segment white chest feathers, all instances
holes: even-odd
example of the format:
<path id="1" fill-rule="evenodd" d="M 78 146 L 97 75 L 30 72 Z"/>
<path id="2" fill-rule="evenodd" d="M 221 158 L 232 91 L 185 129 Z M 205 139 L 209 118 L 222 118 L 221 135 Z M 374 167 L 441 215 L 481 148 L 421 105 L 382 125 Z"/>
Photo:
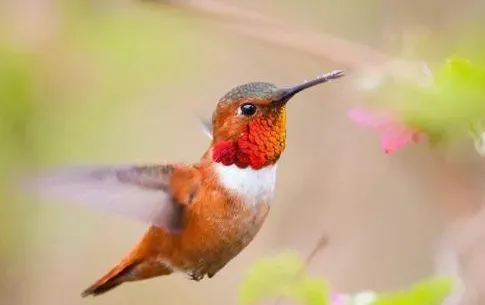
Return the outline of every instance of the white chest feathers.
<path id="1" fill-rule="evenodd" d="M 219 163 L 215 163 L 215 170 L 222 185 L 239 196 L 243 198 L 250 204 L 257 204 L 261 202 L 268 201 L 272 199 L 274 193 L 276 181 L 276 165 L 268 166 L 258 170 L 253 169 L 249 167 L 245 168 L 240 168 L 235 165 L 225 166 Z"/>

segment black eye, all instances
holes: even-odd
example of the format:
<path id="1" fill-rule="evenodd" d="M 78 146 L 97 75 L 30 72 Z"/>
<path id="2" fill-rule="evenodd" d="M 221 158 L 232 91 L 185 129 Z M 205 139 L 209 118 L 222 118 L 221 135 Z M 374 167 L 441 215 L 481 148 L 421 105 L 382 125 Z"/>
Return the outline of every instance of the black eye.
<path id="1" fill-rule="evenodd" d="M 246 103 L 240 106 L 240 111 L 242 115 L 246 116 L 250 116 L 254 115 L 257 109 L 255 105 L 250 103 Z"/>

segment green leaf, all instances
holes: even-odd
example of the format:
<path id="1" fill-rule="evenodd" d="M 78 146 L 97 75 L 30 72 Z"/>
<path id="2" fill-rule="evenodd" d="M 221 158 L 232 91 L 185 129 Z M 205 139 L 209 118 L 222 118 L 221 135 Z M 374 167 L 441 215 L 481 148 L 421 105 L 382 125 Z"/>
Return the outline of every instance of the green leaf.
<path id="1" fill-rule="evenodd" d="M 328 287 L 325 281 L 321 279 L 311 277 L 307 277 L 302 279 L 289 287 L 289 289 L 282 294 L 291 299 L 298 301 L 303 304 L 310 305 L 324 305 L 328 303 Z"/>
<path id="2" fill-rule="evenodd" d="M 270 259 L 263 259 L 256 263 L 254 265 L 247 274 L 245 279 L 240 287 L 239 298 L 240 304 L 245 305 L 253 304 L 257 301 L 262 299 L 280 294 L 285 290 L 295 275 L 299 271 L 302 266 L 301 262 L 295 254 L 290 253 L 286 253 L 278 257 Z"/>
<path id="3" fill-rule="evenodd" d="M 443 277 L 436 277 L 418 283 L 412 286 L 409 290 L 391 293 L 384 293 L 379 296 L 376 301 L 373 302 L 372 305 L 438 305 L 442 303 L 447 296 L 451 293 L 453 286 L 453 281 L 451 278 Z"/>
<path id="4" fill-rule="evenodd" d="M 296 254 L 288 252 L 277 257 L 268 259 L 263 259 L 256 263 L 249 271 L 246 277 L 240 287 L 239 296 L 239 304 L 244 305 L 251 305 L 257 302 L 265 299 L 279 296 L 283 296 L 306 305 L 323 305 L 327 304 L 328 294 L 327 284 L 324 280 L 312 277 L 304 272 L 304 264 Z"/>

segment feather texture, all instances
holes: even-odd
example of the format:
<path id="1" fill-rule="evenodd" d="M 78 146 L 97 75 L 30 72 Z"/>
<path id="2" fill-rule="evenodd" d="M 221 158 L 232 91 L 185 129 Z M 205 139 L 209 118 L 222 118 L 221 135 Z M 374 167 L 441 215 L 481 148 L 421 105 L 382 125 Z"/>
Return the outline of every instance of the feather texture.
<path id="1" fill-rule="evenodd" d="M 127 216 L 168 230 L 172 232 L 178 231 L 177 224 L 182 210 L 172 199 L 170 189 L 170 183 L 174 169 L 174 165 L 148 165 L 144 166 L 126 165 L 119 166 L 84 166 L 64 168 L 44 173 L 26 181 L 25 186 L 39 196 L 44 196 L 57 199 Z"/>

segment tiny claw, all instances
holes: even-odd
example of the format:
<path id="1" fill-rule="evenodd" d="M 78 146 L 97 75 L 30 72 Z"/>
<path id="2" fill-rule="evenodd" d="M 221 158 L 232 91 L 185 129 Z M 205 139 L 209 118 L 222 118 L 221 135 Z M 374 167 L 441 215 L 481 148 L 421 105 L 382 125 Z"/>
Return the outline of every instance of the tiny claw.
<path id="1" fill-rule="evenodd" d="M 204 277 L 206 275 L 194 272 L 189 275 L 189 277 L 190 279 L 197 282 L 201 281 Z"/>

